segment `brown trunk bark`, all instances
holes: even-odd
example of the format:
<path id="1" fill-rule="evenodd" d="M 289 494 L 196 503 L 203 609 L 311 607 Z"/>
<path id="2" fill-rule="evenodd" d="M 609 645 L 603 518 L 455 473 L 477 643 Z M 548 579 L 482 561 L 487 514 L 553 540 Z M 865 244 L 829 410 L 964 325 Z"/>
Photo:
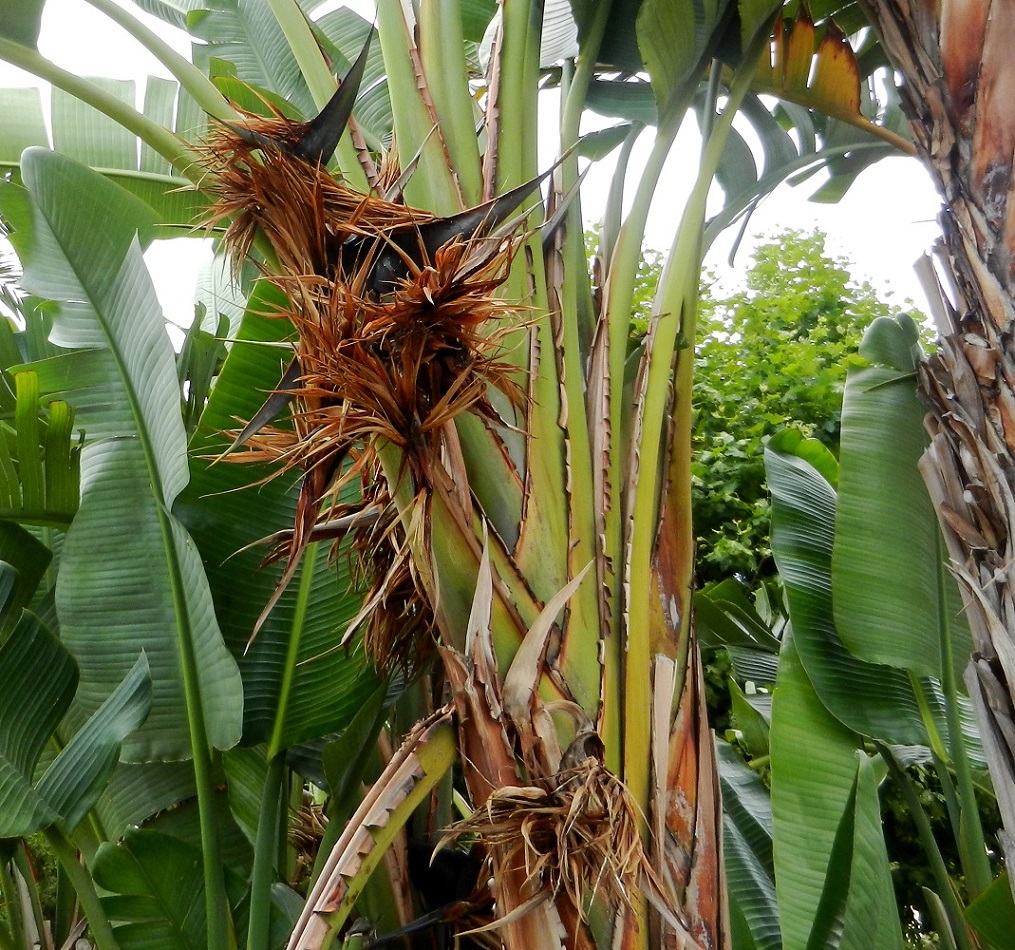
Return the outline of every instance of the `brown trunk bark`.
<path id="1" fill-rule="evenodd" d="M 903 103 L 910 118 L 920 158 L 928 168 L 945 202 L 940 218 L 945 243 L 938 249 L 938 279 L 948 287 L 942 295 L 942 348 L 921 369 L 920 390 L 930 409 L 927 424 L 933 440 L 921 468 L 937 509 L 954 570 L 960 582 L 976 651 L 965 678 L 973 698 L 1004 825 L 1001 842 L 1009 868 L 1015 855 L 1015 606 L 1009 579 L 1015 534 L 1015 348 L 1012 341 L 1015 244 L 1015 204 L 1012 200 L 1012 161 L 1015 148 L 1015 0 L 860 0 L 881 36 L 890 60 L 904 78 Z"/>

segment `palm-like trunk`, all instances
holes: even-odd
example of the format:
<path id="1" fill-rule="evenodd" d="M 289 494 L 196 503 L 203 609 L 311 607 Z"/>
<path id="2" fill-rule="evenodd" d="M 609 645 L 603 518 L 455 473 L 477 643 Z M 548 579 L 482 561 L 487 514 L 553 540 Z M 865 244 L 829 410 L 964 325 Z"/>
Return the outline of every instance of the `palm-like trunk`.
<path id="1" fill-rule="evenodd" d="M 960 580 L 976 652 L 965 678 L 973 698 L 1004 823 L 1002 845 L 1009 868 L 1015 855 L 1015 606 L 1009 575 L 1015 520 L 1015 350 L 1012 345 L 1015 229 L 1015 205 L 1011 200 L 1015 118 L 1011 106 L 1015 73 L 1009 57 L 1015 38 L 1015 8 L 1011 3 L 945 2 L 937 6 L 906 0 L 864 1 L 894 66 L 906 77 L 902 92 L 920 155 L 946 202 L 940 218 L 945 240 L 937 255 L 939 277 L 949 288 L 941 295 L 942 347 L 921 370 L 920 389 L 931 410 L 927 422 L 933 441 L 923 461 L 923 472 L 939 514 L 954 572 Z"/>

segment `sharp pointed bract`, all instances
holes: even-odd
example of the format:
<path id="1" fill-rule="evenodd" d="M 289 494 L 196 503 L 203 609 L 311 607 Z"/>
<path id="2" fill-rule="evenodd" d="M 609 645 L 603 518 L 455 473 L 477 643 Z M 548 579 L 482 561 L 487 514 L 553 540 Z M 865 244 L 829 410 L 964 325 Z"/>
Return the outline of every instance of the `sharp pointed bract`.
<path id="1" fill-rule="evenodd" d="M 292 401 L 292 393 L 300 378 L 300 363 L 295 357 L 289 365 L 275 389 L 239 434 L 223 455 L 226 455 L 245 443 L 249 438 L 278 417 Z"/>
<path id="2" fill-rule="evenodd" d="M 371 41 L 371 30 L 357 59 L 341 82 L 338 89 L 316 118 L 309 122 L 290 147 L 292 153 L 312 165 L 325 164 L 329 162 L 348 123 L 363 80 Z"/>
<path id="3" fill-rule="evenodd" d="M 456 238 L 468 239 L 490 233 L 527 199 L 553 173 L 555 165 L 541 175 L 494 199 L 450 217 L 441 218 L 414 228 L 411 232 L 394 235 L 388 239 L 387 246 L 380 250 L 372 273 L 371 288 L 380 294 L 394 289 L 398 281 L 408 275 L 407 259 L 420 266 L 427 260 L 432 261 L 440 248 Z"/>

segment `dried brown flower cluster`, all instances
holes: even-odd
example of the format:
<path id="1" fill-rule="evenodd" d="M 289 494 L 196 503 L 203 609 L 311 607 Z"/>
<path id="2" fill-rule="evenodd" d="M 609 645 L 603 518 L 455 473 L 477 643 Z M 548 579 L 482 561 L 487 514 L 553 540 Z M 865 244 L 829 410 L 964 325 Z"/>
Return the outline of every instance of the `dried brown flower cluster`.
<path id="1" fill-rule="evenodd" d="M 367 621 L 366 647 L 378 663 L 415 665 L 433 616 L 408 555 L 407 534 L 426 525 L 425 513 L 452 419 L 465 410 L 499 421 L 486 396 L 494 386 L 515 402 L 520 397 L 506 366 L 495 358 L 502 337 L 492 322 L 514 311 L 495 296 L 506 275 L 514 245 L 510 237 L 454 234 L 435 246 L 433 215 L 354 191 L 324 170 L 286 151 L 293 125 L 282 119 L 252 120 L 245 130 L 222 129 L 206 150 L 216 200 L 208 218 L 212 224 L 229 221 L 224 237 L 236 260 L 243 260 L 263 238 L 270 244 L 265 276 L 285 295 L 288 305 L 274 316 L 291 321 L 295 330 L 291 428 L 266 426 L 248 436 L 246 451 L 228 457 L 236 461 L 271 461 L 282 471 L 299 467 L 304 473 L 292 535 L 270 556 L 288 561 L 276 598 L 293 574 L 304 546 L 328 526 L 346 522 L 358 562 L 369 567 L 369 592 L 358 620 Z M 421 517 L 395 513 L 381 469 L 380 454 L 384 458 Z M 355 478 L 361 482 L 361 500 L 353 506 L 338 503 L 341 487 Z"/>
<path id="2" fill-rule="evenodd" d="M 497 849 L 499 867 L 523 867 L 532 894 L 545 893 L 556 899 L 563 890 L 581 918 L 594 898 L 603 899 L 613 906 L 630 905 L 630 892 L 643 880 L 654 876 L 640 840 L 635 803 L 625 785 L 593 754 L 572 760 L 550 777 L 532 777 L 530 785 L 494 789 L 483 807 L 451 829 L 452 835 L 476 834 L 487 849 Z"/>

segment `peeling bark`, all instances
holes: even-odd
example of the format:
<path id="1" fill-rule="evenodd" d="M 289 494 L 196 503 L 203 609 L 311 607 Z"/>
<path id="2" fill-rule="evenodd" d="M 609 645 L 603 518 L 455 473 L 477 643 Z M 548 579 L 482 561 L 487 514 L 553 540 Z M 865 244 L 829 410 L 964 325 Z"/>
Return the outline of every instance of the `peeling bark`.
<path id="1" fill-rule="evenodd" d="M 1010 61 L 1015 39 L 1015 0 L 943 0 L 939 5 L 913 0 L 862 0 L 895 68 L 904 76 L 902 95 L 921 159 L 929 170 L 945 202 L 940 218 L 944 241 L 938 249 L 938 265 L 950 292 L 942 291 L 942 348 L 921 367 L 920 390 L 930 409 L 926 424 L 933 440 L 920 466 L 939 515 L 953 569 L 960 582 L 976 653 L 965 677 L 975 704 L 1004 825 L 1001 842 L 1009 868 L 1015 855 L 1015 601 L 1009 580 L 1015 532 L 1015 346 L 1012 339 L 1015 239 L 1012 162 L 1015 145 L 1015 72 Z"/>

